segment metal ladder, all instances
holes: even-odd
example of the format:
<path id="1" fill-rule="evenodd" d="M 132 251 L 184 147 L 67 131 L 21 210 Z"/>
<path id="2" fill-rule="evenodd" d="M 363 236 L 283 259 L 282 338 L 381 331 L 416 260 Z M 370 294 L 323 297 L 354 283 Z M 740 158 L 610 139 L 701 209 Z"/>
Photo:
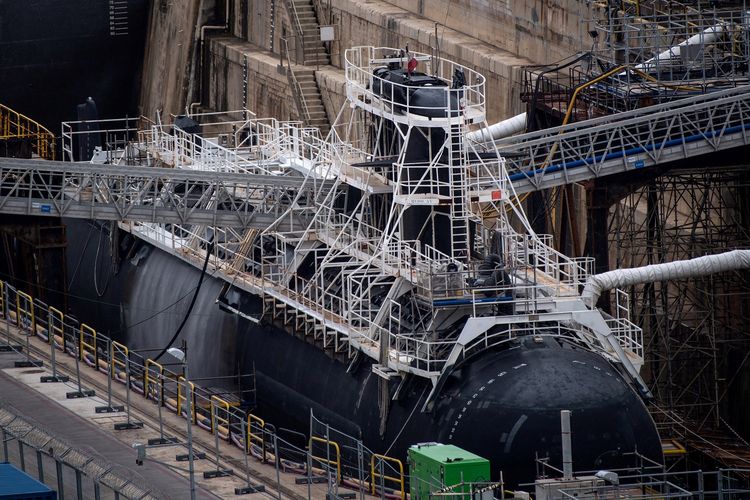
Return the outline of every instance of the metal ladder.
<path id="1" fill-rule="evenodd" d="M 464 138 L 465 134 L 463 117 L 460 121 L 450 124 L 449 133 L 446 139 L 449 145 L 450 151 L 449 157 L 451 210 L 450 209 L 451 225 L 451 257 L 464 262 L 468 262 L 469 254 L 468 213 L 466 199 L 466 186 L 467 182 L 466 173 L 468 158 L 467 152 L 464 146 Z"/>

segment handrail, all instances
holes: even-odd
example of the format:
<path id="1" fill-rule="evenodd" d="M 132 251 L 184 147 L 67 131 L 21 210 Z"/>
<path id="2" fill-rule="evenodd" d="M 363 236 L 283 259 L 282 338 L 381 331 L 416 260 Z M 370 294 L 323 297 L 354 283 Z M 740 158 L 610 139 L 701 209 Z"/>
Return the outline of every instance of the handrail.
<path id="1" fill-rule="evenodd" d="M 299 20 L 299 15 L 296 9 L 296 6 L 293 0 L 284 0 L 288 11 L 293 14 L 292 19 L 293 17 L 293 23 L 296 30 L 299 36 L 302 37 L 304 36 L 304 32 L 302 28 L 301 24 Z"/>
<path id="2" fill-rule="evenodd" d="M 289 48 L 288 41 L 285 37 L 281 39 L 284 44 L 284 50 L 286 55 L 288 72 L 288 79 L 293 88 L 293 94 L 304 116 L 304 123 L 311 124 L 311 116 L 301 85 L 298 80 L 294 71 L 289 53 Z"/>
<path id="3" fill-rule="evenodd" d="M 33 299 L 31 296 L 21 291 L 16 291 L 16 318 L 17 324 L 20 328 L 27 329 L 34 333 L 36 332 L 36 324 L 35 309 Z M 22 309 L 21 305 L 21 298 L 23 298 L 24 306 Z"/>
<path id="4" fill-rule="evenodd" d="M 335 465 L 337 473 L 337 483 L 341 483 L 341 455 L 340 448 L 337 442 L 327 439 L 315 436 L 311 436 L 309 442 L 309 451 L 311 458 L 328 465 Z M 313 454 L 313 443 L 317 442 L 322 443 L 326 445 L 326 457 L 320 457 Z M 335 451 L 335 459 L 328 459 L 330 447 L 333 447 Z"/>
<path id="5" fill-rule="evenodd" d="M 230 403 L 215 395 L 211 395 L 210 399 L 211 413 L 211 433 L 217 433 L 223 439 L 228 440 L 230 437 L 230 424 L 229 419 Z M 223 409 L 226 416 L 224 417 L 219 416 L 219 409 Z"/>
<path id="6" fill-rule="evenodd" d="M 65 346 L 64 333 L 64 313 L 52 306 L 48 306 L 49 321 L 47 327 L 48 335 L 50 344 L 55 343 L 60 350 L 64 350 Z M 54 323 L 55 318 L 58 321 L 60 326 L 56 326 Z M 60 341 L 58 342 L 57 337 L 59 332 Z M 3 290 L 0 286 L 0 292 Z"/>
<path id="7" fill-rule="evenodd" d="M 116 380 L 119 380 L 118 376 L 117 367 L 118 366 L 122 369 L 122 373 L 128 371 L 126 366 L 126 362 L 117 359 L 117 353 L 123 354 L 127 358 L 129 355 L 129 351 L 127 346 L 116 341 L 111 341 L 111 349 L 112 359 L 109 360 L 110 370 L 110 377 Z M 126 385 L 127 385 L 128 381 L 125 381 Z"/>
<path id="8" fill-rule="evenodd" d="M 148 398 L 150 398 L 150 392 L 152 383 L 151 380 L 151 366 L 157 367 L 158 371 L 157 378 L 159 389 L 159 393 L 158 402 L 161 404 L 164 400 L 164 367 L 159 363 L 149 358 L 145 362 L 144 389 L 144 395 Z"/>
<path id="9" fill-rule="evenodd" d="M 184 394 L 185 389 L 182 388 L 185 384 L 186 380 L 182 375 L 177 378 L 177 414 L 182 416 L 182 404 L 187 399 Z M 191 417 L 185 417 L 188 418 L 192 418 L 192 423 L 197 424 L 196 413 L 196 398 L 195 383 L 187 381 L 191 389 L 191 394 L 190 411 Z"/>
<path id="10" fill-rule="evenodd" d="M 91 349 L 91 354 L 94 359 L 93 365 L 97 370 L 99 366 L 99 353 L 97 347 L 97 331 L 84 323 L 81 323 L 79 329 L 79 358 L 80 360 L 88 363 L 85 358 L 86 354 L 86 348 Z M 88 334 L 93 340 L 88 344 L 85 339 Z"/>
<path id="11" fill-rule="evenodd" d="M 54 159 L 55 155 L 55 136 L 46 128 L 39 123 L 28 117 L 4 105 L 0 104 L 0 140 L 4 140 L 17 138 L 24 139 L 36 139 L 32 144 L 34 152 L 40 157 L 44 159 Z"/>
<path id="12" fill-rule="evenodd" d="M 371 494 L 376 496 L 376 484 L 375 479 L 380 478 L 397 483 L 399 487 L 400 496 L 401 500 L 406 498 L 405 491 L 405 486 L 404 467 L 401 460 L 379 454 L 372 454 L 371 459 L 371 476 L 370 480 L 371 484 Z M 398 477 L 388 475 L 384 472 L 376 472 L 376 459 L 378 459 L 381 465 L 388 462 L 398 465 Z"/>
<path id="13" fill-rule="evenodd" d="M 252 447 L 253 441 L 257 441 L 261 450 L 261 462 L 266 462 L 265 427 L 265 420 L 251 413 L 247 413 L 246 427 L 246 441 L 245 445 L 248 452 L 250 452 Z M 259 430 L 253 433 L 253 425 L 255 425 Z"/>
<path id="14" fill-rule="evenodd" d="M 331 22 L 329 15 L 330 14 L 329 10 L 325 8 L 320 0 L 313 0 L 313 7 L 315 12 L 319 19 L 319 25 L 329 25 Z"/>

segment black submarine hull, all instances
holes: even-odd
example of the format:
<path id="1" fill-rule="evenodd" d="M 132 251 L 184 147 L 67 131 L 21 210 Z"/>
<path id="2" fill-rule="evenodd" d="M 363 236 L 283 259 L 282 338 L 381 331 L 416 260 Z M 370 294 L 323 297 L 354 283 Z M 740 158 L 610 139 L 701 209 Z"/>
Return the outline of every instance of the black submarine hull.
<path id="1" fill-rule="evenodd" d="M 61 121 L 76 120 L 76 105 L 90 96 L 97 102 L 103 118 L 136 116 L 138 91 L 144 48 L 148 2 L 144 0 L 122 0 L 117 2 L 102 0 L 37 0 L 33 2 L 13 1 L 0 1 L 0 103 L 39 122 L 54 133 L 59 134 Z"/>
<path id="2" fill-rule="evenodd" d="M 224 283 L 207 276 L 189 320 L 178 341 L 186 339 L 192 377 L 203 377 L 255 371 L 257 380 L 258 414 L 278 426 L 308 432 L 310 413 L 344 433 L 362 440 L 370 450 L 404 459 L 408 446 L 421 442 L 434 441 L 454 444 L 491 460 L 493 476 L 503 470 L 506 484 L 515 485 L 535 479 L 535 457 L 550 457 L 550 463 L 560 465 L 560 409 L 572 410 L 573 457 L 576 470 L 612 468 L 638 463 L 629 453 L 636 451 L 658 462 L 662 459 L 660 442 L 653 422 L 643 404 L 621 375 L 602 357 L 565 340 L 547 336 L 522 339 L 497 351 L 488 351 L 458 367 L 446 382 L 431 413 L 420 412 L 431 387 L 427 381 L 411 378 L 401 389 L 398 398 L 392 402 L 384 436 L 379 433 L 378 380 L 368 359 L 351 368 L 312 345 L 273 324 L 257 324 L 220 310 L 216 300 Z M 71 278 L 71 307 L 80 319 L 114 335 L 136 349 L 161 348 L 170 339 L 185 315 L 201 271 L 129 235 L 119 242 L 120 263 L 116 270 L 111 266 L 108 227 L 89 222 L 68 220 L 68 274 Z M 259 298 L 245 293 L 241 299 L 244 312 L 258 312 L 261 306 Z"/>

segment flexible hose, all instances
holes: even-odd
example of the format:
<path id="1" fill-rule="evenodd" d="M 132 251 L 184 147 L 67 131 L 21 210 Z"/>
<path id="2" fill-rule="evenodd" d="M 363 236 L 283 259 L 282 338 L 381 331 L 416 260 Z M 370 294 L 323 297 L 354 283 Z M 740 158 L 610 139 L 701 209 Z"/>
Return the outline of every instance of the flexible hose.
<path id="1" fill-rule="evenodd" d="M 210 257 L 214 247 L 213 238 L 210 242 L 206 252 L 206 257 L 200 274 L 199 281 L 194 293 L 188 309 L 180 325 L 168 343 L 154 359 L 153 357 L 153 361 L 158 361 L 167 351 L 172 345 L 179 335 L 187 322 L 195 304 L 203 282 Z"/>

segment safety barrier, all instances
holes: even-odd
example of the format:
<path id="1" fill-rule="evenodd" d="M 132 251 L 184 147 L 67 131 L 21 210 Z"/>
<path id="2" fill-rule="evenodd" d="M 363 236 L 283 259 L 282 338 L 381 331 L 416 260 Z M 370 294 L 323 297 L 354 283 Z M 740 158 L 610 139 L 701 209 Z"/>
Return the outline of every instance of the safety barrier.
<path id="1" fill-rule="evenodd" d="M 64 323 L 65 325 L 64 315 L 61 311 L 49 305 L 48 310 L 47 330 L 50 344 L 54 343 L 59 350 L 64 350 Z"/>
<path id="2" fill-rule="evenodd" d="M 256 416 L 249 412 L 247 416 L 246 441 L 246 448 L 251 451 L 253 446 L 253 443 L 256 442 L 260 449 L 261 459 L 262 462 L 266 462 L 265 421 L 261 418 Z"/>
<path id="3" fill-rule="evenodd" d="M 16 317 L 17 325 L 28 332 L 36 332 L 36 321 L 35 310 L 32 297 L 25 293 L 20 291 L 16 291 Z"/>
<path id="4" fill-rule="evenodd" d="M 315 436 L 311 436 L 309 442 L 309 446 L 308 446 L 311 458 L 329 466 L 336 465 L 336 482 L 341 483 L 341 453 L 340 446 L 335 441 Z M 315 442 L 325 445 L 326 456 L 316 456 L 313 451 Z M 331 446 L 335 452 L 335 459 L 330 459 L 330 454 Z"/>
<path id="5" fill-rule="evenodd" d="M 399 485 L 400 499 L 405 499 L 405 485 L 404 468 L 403 464 L 400 460 L 380 454 L 373 454 L 370 461 L 371 481 L 371 493 L 375 495 L 378 484 L 381 490 L 385 489 L 385 481 Z M 386 464 L 392 464 L 398 467 L 398 476 L 392 476 L 383 470 Z M 377 477 L 382 480 L 378 483 L 376 481 Z M 375 467 L 377 463 L 380 467 Z"/>
<path id="6" fill-rule="evenodd" d="M 177 406 L 176 410 L 179 415 L 182 415 L 188 418 L 188 411 L 183 411 L 183 405 L 187 398 L 185 397 L 184 393 L 186 390 L 186 383 L 190 385 L 191 401 L 189 411 L 192 422 L 197 424 L 196 417 L 196 396 L 195 385 L 193 382 L 189 382 L 182 376 L 177 377 Z"/>
<path id="7" fill-rule="evenodd" d="M 79 359 L 83 361 L 98 370 L 99 368 L 99 353 L 97 349 L 97 331 L 85 324 L 81 323 L 79 333 L 80 333 L 78 349 Z"/>
<path id="8" fill-rule="evenodd" d="M 280 471 L 309 476 L 320 475 L 322 470 L 335 470 L 337 484 L 371 490 L 384 482 L 397 486 L 392 489 L 386 486 L 388 497 L 403 496 L 405 485 L 403 466 L 398 459 L 372 453 L 360 444 L 356 448 L 347 440 L 343 445 L 339 441 L 316 436 L 311 427 L 311 437 L 286 429 L 278 430 L 262 418 L 241 408 L 238 403 L 209 392 L 158 362 L 141 356 L 122 343 L 112 340 L 88 325 L 66 315 L 58 309 L 35 300 L 29 295 L 0 280 L 0 314 L 27 333 L 27 338 L 36 329 L 46 343 L 54 342 L 57 348 L 82 361 L 92 368 L 126 385 L 147 398 L 202 427 L 244 450 L 247 456 L 252 456 L 261 462 L 274 464 Z M 344 454 L 363 452 L 364 462 L 355 473 L 351 460 L 344 464 Z M 192 399 L 189 411 L 187 404 L 186 384 L 190 384 Z M 299 436 L 299 444 L 292 444 L 292 434 Z M 332 429 L 326 428 L 336 436 L 345 436 Z M 365 469 L 370 456 L 370 471 Z"/>
<path id="9" fill-rule="evenodd" d="M 127 383 L 126 376 L 126 365 L 126 361 L 118 358 L 118 355 L 123 356 L 127 359 L 129 355 L 129 350 L 126 346 L 116 341 L 111 341 L 111 359 L 109 359 L 109 367 L 110 375 L 113 379 L 123 383 Z"/>
<path id="10" fill-rule="evenodd" d="M 40 157 L 47 160 L 54 159 L 55 155 L 55 137 L 51 132 L 39 123 L 24 115 L 15 111 L 7 106 L 0 104 L 0 141 L 15 140 L 24 140 L 30 142 L 32 151 Z"/>
<path id="11" fill-rule="evenodd" d="M 146 359 L 144 373 L 144 393 L 147 398 L 155 400 L 161 404 L 163 404 L 164 398 L 164 385 L 163 381 L 165 368 L 159 363 L 150 359 Z M 153 368 L 156 367 L 155 384 L 154 381 Z M 158 386 L 154 392 L 154 385 Z"/>
<path id="12" fill-rule="evenodd" d="M 211 433 L 218 433 L 221 438 L 228 441 L 230 437 L 230 403 L 219 397 L 212 394 L 210 401 L 211 401 Z"/>

